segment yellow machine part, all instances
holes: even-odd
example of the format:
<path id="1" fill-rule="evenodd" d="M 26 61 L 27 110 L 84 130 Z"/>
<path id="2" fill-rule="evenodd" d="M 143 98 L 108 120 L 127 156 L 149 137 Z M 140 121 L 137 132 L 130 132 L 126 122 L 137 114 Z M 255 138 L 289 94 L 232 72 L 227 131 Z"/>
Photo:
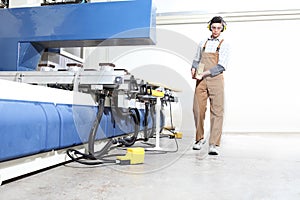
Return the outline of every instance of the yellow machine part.
<path id="1" fill-rule="evenodd" d="M 129 165 L 130 164 L 140 164 L 144 163 L 145 152 L 144 148 L 138 147 L 134 148 L 129 148 L 128 147 L 127 152 L 125 156 L 117 156 L 117 159 L 121 161 L 130 161 Z"/>

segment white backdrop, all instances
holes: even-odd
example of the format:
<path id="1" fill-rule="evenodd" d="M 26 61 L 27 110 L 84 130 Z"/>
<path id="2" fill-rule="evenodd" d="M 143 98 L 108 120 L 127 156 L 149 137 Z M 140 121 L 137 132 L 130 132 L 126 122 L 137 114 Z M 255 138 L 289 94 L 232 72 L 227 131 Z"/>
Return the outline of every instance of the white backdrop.
<path id="1" fill-rule="evenodd" d="M 276 10 L 295 9 L 300 8 L 300 2 L 295 0 L 275 1 L 249 0 L 242 0 L 244 1 L 236 0 L 214 0 L 213 2 L 209 2 L 206 0 L 183 0 L 185 1 L 179 0 L 153 0 L 153 1 L 157 8 L 157 12 L 161 13 L 170 12 L 176 12 L 197 11 L 201 11 L 211 13 L 227 12 L 246 11 L 269 10 Z"/>
<path id="2" fill-rule="evenodd" d="M 225 113 L 224 132 L 300 132 L 300 91 L 299 93 L 300 80 L 298 77 L 300 73 L 299 54 L 299 49 L 300 41 L 296 38 L 300 35 L 299 20 L 292 20 L 290 21 L 235 22 L 228 24 L 228 28 L 224 35 L 231 45 L 231 59 L 227 71 L 224 73 L 225 77 Z M 210 32 L 204 30 L 206 25 L 174 25 L 165 27 L 176 31 L 186 35 L 196 41 L 198 41 Z"/>
<path id="3" fill-rule="evenodd" d="M 290 21 L 233 22 L 228 24 L 228 28 L 224 33 L 225 39 L 229 41 L 231 46 L 231 57 L 228 69 L 224 72 L 225 78 L 225 111 L 224 132 L 300 132 L 300 93 L 298 88 L 300 85 L 300 80 L 298 77 L 300 73 L 300 65 L 298 61 L 300 41 L 299 42 L 300 28 L 296 25 L 300 24 L 300 20 L 292 20 Z M 118 67 L 127 69 L 132 72 L 135 76 L 151 81 L 156 81 L 179 88 L 183 91 L 179 96 L 181 97 L 183 123 L 192 130 L 193 128 L 192 102 L 194 83 L 190 78 L 191 57 L 194 55 L 196 50 L 195 45 L 191 44 L 185 56 L 188 60 L 171 52 L 161 50 L 153 49 L 146 47 L 133 52 L 130 48 L 113 47 L 100 50 L 98 54 L 98 60 L 94 60 L 96 67 L 98 62 L 103 61 L 115 62 Z M 177 34 L 181 34 L 192 41 L 196 44 L 204 37 L 209 34 L 205 24 L 200 25 L 186 25 L 158 26 L 157 29 L 166 29 Z M 165 36 L 160 39 L 158 31 L 158 45 L 162 40 L 166 40 Z M 175 37 L 174 44 L 183 45 Z"/>

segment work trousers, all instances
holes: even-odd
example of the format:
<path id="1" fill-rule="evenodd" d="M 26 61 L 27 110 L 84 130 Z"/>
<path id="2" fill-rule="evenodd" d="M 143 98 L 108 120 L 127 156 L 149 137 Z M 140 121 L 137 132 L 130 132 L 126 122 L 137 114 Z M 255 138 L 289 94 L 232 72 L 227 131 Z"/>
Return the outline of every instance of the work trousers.
<path id="1" fill-rule="evenodd" d="M 201 80 L 197 80 L 195 89 L 193 109 L 195 121 L 196 129 L 196 142 L 204 138 L 204 127 L 205 113 L 207 109 L 207 98 L 210 102 L 210 131 L 209 144 L 211 144 L 219 146 L 220 144 L 223 124 L 224 106 L 224 83 L 223 74 L 219 74 L 218 76 L 212 77 L 209 76 Z"/>

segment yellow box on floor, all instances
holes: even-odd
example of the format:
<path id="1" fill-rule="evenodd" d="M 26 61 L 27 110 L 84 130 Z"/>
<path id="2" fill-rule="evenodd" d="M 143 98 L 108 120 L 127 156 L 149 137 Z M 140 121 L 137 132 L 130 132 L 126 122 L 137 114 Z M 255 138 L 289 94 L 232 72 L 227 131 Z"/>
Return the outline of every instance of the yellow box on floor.
<path id="1" fill-rule="evenodd" d="M 117 156 L 117 159 L 120 160 L 130 160 L 130 164 L 139 164 L 144 163 L 145 152 L 144 148 L 138 147 L 134 148 L 129 148 L 128 147 L 127 152 L 125 156 Z"/>

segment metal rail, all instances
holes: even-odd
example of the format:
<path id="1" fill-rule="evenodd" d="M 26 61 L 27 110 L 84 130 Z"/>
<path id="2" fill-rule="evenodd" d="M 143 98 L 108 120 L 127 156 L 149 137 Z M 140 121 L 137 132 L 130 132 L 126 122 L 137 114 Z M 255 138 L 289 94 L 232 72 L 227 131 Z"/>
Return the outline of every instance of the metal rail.
<path id="1" fill-rule="evenodd" d="M 46 72 L 40 71 L 27 71 L 5 72 L 0 72 L 0 79 L 18 82 L 34 84 L 72 84 L 77 81 L 84 85 L 87 84 L 99 84 L 104 85 L 109 84 L 113 84 L 117 83 L 116 80 L 120 80 L 121 77 L 123 80 L 128 78 L 129 80 L 130 76 L 124 71 L 110 71 L 102 70 L 100 71 L 79 71 L 75 72 L 69 71 L 50 71 Z"/>
<path id="2" fill-rule="evenodd" d="M 199 12 L 182 12 L 162 13 L 158 13 L 156 19 L 157 25 L 166 25 L 187 24 L 206 24 L 212 17 L 216 15 L 220 15 L 226 19 L 226 22 L 235 22 L 258 21 L 262 21 L 285 20 L 300 20 L 300 9 L 292 9 L 288 10 L 279 10 L 257 11 L 253 11 L 231 12 L 209 13 Z"/>

